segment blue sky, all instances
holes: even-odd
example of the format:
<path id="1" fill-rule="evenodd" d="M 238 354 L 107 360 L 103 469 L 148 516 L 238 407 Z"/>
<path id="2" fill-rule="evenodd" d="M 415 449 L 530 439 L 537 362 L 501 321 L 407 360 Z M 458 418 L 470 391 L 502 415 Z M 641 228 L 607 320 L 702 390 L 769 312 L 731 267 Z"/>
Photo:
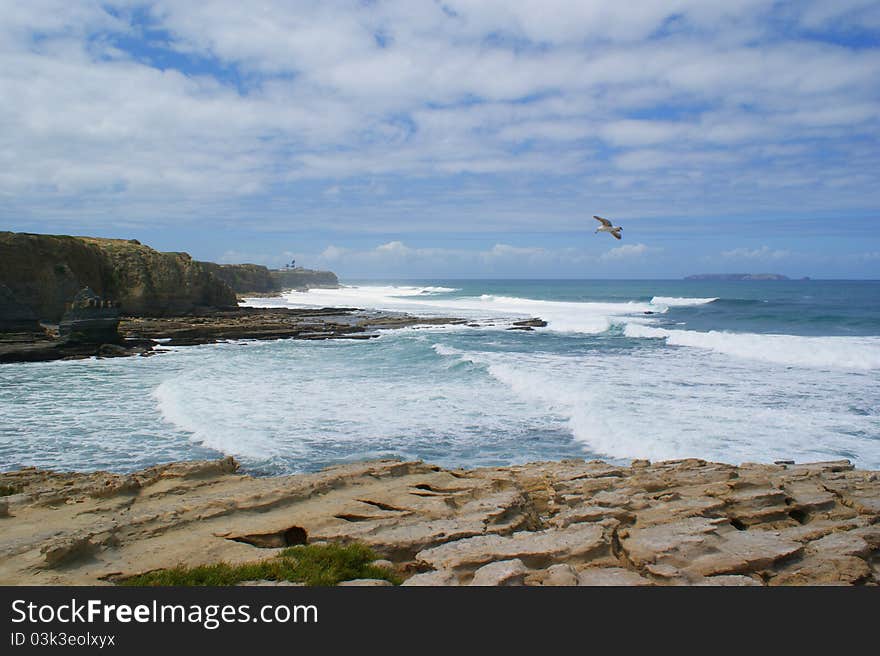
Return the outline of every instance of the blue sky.
<path id="1" fill-rule="evenodd" d="M 697 272 L 766 271 L 813 277 L 880 277 L 880 3 L 875 1 L 657 0 L 622 2 L 509 0 L 261 2 L 89 2 L 36 0 L 3 3 L 0 26 L 0 229 L 135 238 L 162 250 L 186 250 L 199 259 L 279 265 L 292 259 L 348 277 L 677 277 Z M 594 232 L 593 214 L 608 216 L 624 226 L 623 242 Z"/>

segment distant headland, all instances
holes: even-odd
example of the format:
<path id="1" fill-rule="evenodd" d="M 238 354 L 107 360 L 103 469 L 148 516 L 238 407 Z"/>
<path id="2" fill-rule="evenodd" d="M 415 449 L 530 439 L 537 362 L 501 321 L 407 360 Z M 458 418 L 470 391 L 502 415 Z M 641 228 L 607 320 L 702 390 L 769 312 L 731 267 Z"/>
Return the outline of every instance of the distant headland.
<path id="1" fill-rule="evenodd" d="M 722 273 L 720 274 L 701 274 L 691 275 L 684 278 L 686 280 L 703 280 L 726 281 L 761 281 L 784 280 L 791 280 L 786 276 L 781 274 L 771 273 Z M 806 280 L 810 278 L 802 278 Z"/>

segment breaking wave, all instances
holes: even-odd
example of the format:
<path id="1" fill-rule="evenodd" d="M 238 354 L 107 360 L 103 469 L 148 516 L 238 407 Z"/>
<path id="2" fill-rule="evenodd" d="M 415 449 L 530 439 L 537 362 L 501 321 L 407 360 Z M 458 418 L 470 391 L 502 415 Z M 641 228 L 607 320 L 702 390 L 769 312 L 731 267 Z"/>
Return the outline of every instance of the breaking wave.
<path id="1" fill-rule="evenodd" d="M 722 331 L 712 331 L 704 332 L 661 328 L 647 325 L 628 324 L 624 330 L 625 336 L 633 338 L 664 339 L 668 345 L 700 348 L 735 357 L 792 366 L 861 371 L 880 369 L 880 337 L 801 336 L 774 334 L 737 333 Z"/>
<path id="2" fill-rule="evenodd" d="M 661 296 L 654 296 L 650 302 L 653 305 L 662 305 L 668 307 L 686 307 L 704 305 L 720 300 L 718 297 L 706 298 L 669 297 Z"/>

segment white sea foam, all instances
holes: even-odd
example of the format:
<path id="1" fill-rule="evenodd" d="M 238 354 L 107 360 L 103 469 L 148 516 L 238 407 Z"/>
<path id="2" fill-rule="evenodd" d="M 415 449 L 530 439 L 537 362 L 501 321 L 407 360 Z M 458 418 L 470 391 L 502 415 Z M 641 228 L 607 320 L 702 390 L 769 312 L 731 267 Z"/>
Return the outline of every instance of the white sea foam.
<path id="1" fill-rule="evenodd" d="M 806 369 L 785 369 L 769 363 L 759 365 L 733 360 L 722 363 L 706 359 L 712 356 L 698 349 L 681 354 L 658 348 L 637 349 L 628 354 L 598 352 L 579 358 L 570 355 L 469 351 L 438 343 L 433 348 L 439 356 L 481 365 L 495 379 L 505 384 L 516 397 L 565 419 L 573 437 L 603 457 L 667 459 L 697 457 L 735 463 L 748 460 L 765 461 L 781 458 L 809 461 L 849 457 L 870 468 L 880 462 L 880 442 L 872 438 L 880 428 L 876 414 L 852 413 L 851 407 L 869 408 L 876 391 L 866 390 L 862 381 L 847 372 L 822 372 Z"/>
<path id="2" fill-rule="evenodd" d="M 237 351 L 231 345 L 214 354 L 205 354 L 199 370 L 170 377 L 161 383 L 153 394 L 164 420 L 191 435 L 194 442 L 253 462 L 275 461 L 310 464 L 354 457 L 362 458 L 393 454 L 405 457 L 432 457 L 435 461 L 473 450 L 468 459 L 477 465 L 485 457 L 488 465 L 497 456 L 492 444 L 500 440 L 512 441 L 508 452 L 515 451 L 515 441 L 521 436 L 556 428 L 560 441 L 565 440 L 560 421 L 546 416 L 541 408 L 527 406 L 512 397 L 504 386 L 487 381 L 483 374 L 465 369 L 453 371 L 431 354 L 430 345 L 421 335 L 401 332 L 380 344 L 283 342 L 253 344 Z M 480 385 L 479 402 L 472 391 Z M 206 373 L 213 384 L 205 385 Z"/>
<path id="3" fill-rule="evenodd" d="M 420 292 L 421 295 L 452 293 L 456 292 L 461 290 L 458 288 L 453 288 L 438 286 L 430 286 L 426 287 L 423 287 Z"/>
<path id="4" fill-rule="evenodd" d="M 607 331 L 612 325 L 626 321 L 649 323 L 653 320 L 644 317 L 645 312 L 662 313 L 666 310 L 646 302 L 579 302 L 542 300 L 489 294 L 478 296 L 450 298 L 431 298 L 431 293 L 425 294 L 425 290 L 435 290 L 439 288 L 396 286 L 352 286 L 335 289 L 316 289 L 305 292 L 290 292 L 281 299 L 246 299 L 250 305 L 276 306 L 280 303 L 292 307 L 351 307 L 408 312 L 424 315 L 456 316 L 469 319 L 518 319 L 538 317 L 548 322 L 547 330 L 571 333 L 597 334 Z"/>
<path id="5" fill-rule="evenodd" d="M 644 325 L 628 324 L 624 332 L 627 337 L 665 339 L 667 344 L 705 349 L 730 356 L 792 366 L 863 371 L 880 369 L 880 337 L 799 336 L 772 334 L 736 333 L 721 331 L 705 331 L 673 330 Z"/>
<path id="6" fill-rule="evenodd" d="M 653 297 L 652 302 L 606 303 L 547 301 L 494 294 L 456 298 L 452 287 L 375 285 L 287 294 L 285 298 L 252 300 L 254 304 L 294 306 L 347 306 L 469 318 L 497 329 L 495 333 L 448 326 L 391 331 L 370 342 L 255 342 L 172 348 L 173 356 L 5 366 L 0 393 L 0 469 L 30 464 L 59 469 L 131 469 L 170 460 L 216 457 L 217 451 L 234 455 L 261 471 L 291 471 L 351 459 L 393 454 L 445 464 L 473 466 L 584 455 L 618 458 L 673 458 L 694 456 L 729 462 L 789 458 L 801 461 L 850 458 L 860 467 L 880 468 L 880 389 L 875 371 L 880 368 L 880 337 L 806 337 L 690 330 L 661 323 L 669 307 L 710 303 L 712 299 Z M 549 321 L 548 331 L 566 332 L 566 338 L 505 332 L 511 320 L 535 316 Z"/>
<path id="7" fill-rule="evenodd" d="M 650 302 L 653 305 L 660 305 L 668 307 L 682 307 L 697 306 L 711 303 L 720 299 L 718 297 L 706 298 L 669 297 L 661 296 L 654 296 Z"/>

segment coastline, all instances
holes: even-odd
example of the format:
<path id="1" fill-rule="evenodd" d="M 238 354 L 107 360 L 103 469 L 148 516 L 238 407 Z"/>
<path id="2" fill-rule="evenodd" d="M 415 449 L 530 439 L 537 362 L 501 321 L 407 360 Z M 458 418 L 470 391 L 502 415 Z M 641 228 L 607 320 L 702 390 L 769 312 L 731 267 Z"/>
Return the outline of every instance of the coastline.
<path id="1" fill-rule="evenodd" d="M 136 575 L 181 564 L 191 566 L 223 562 L 238 564 L 267 559 L 294 544 L 360 543 L 372 548 L 407 585 L 880 585 L 880 472 L 857 470 L 847 461 L 801 464 L 724 464 L 691 459 L 651 463 L 637 460 L 627 467 L 596 461 L 570 460 L 467 470 L 447 470 L 419 461 L 382 460 L 339 465 L 311 474 L 256 478 L 238 473 L 238 464 L 230 457 L 215 461 L 191 461 L 156 466 L 131 474 L 57 473 L 29 468 L 0 474 L 0 485 L 8 494 L 0 498 L 0 585 L 108 585 Z"/>
<path id="2" fill-rule="evenodd" d="M 205 308 L 181 316 L 161 317 L 122 316 L 118 329 L 121 341 L 112 343 L 69 343 L 50 333 L 0 333 L 0 364 L 18 362 L 39 362 L 97 357 L 150 356 L 162 352 L 161 345 L 184 346 L 214 343 L 219 341 L 249 339 L 262 340 L 285 339 L 319 340 L 338 339 L 370 339 L 379 335 L 374 331 L 423 325 L 454 325 L 468 323 L 463 319 L 448 317 L 419 317 L 402 313 L 368 311 L 356 308 L 319 308 L 311 309 L 241 307 Z"/>

